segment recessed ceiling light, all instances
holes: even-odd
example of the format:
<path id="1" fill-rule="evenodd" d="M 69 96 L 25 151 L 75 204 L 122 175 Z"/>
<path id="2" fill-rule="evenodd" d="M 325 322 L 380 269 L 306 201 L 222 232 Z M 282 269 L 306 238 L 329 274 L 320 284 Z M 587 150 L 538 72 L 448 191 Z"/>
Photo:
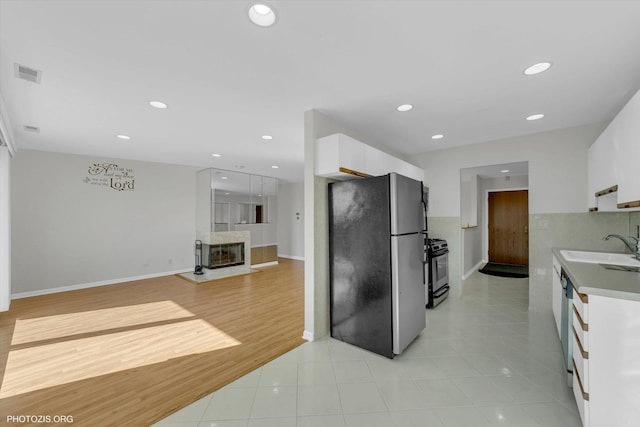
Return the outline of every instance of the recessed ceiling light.
<path id="1" fill-rule="evenodd" d="M 222 176 L 221 179 L 225 180 L 228 179 L 226 176 Z"/>
<path id="2" fill-rule="evenodd" d="M 269 27 L 275 24 L 277 18 L 275 12 L 276 10 L 262 2 L 254 3 L 249 7 L 248 14 L 250 20 L 255 24 L 261 27 Z"/>
<path id="3" fill-rule="evenodd" d="M 445 136 L 441 134 L 436 134 L 431 137 L 431 138 L 435 140 L 441 139 Z"/>
<path id="4" fill-rule="evenodd" d="M 507 173 L 511 170 L 505 169 L 500 171 L 502 173 Z"/>
<path id="5" fill-rule="evenodd" d="M 541 73 L 547 70 L 551 67 L 551 63 L 549 62 L 542 62 L 533 65 L 525 69 L 524 72 L 525 75 L 533 75 Z"/>
<path id="6" fill-rule="evenodd" d="M 404 104 L 397 107 L 397 111 L 402 112 L 406 112 L 411 110 L 412 108 L 413 110 L 413 105 L 409 104 Z"/>
<path id="7" fill-rule="evenodd" d="M 127 135 L 120 134 L 115 136 L 117 136 L 117 138 L 125 140 L 130 140 L 131 138 L 131 137 Z"/>
<path id="8" fill-rule="evenodd" d="M 272 168 L 274 169 L 278 169 L 279 167 L 280 166 L 273 165 Z"/>
<path id="9" fill-rule="evenodd" d="M 228 195 L 231 193 L 226 192 L 223 194 Z"/>
<path id="10" fill-rule="evenodd" d="M 535 114 L 527 117 L 526 120 L 531 121 L 538 120 L 544 117 L 544 114 Z"/>
<path id="11" fill-rule="evenodd" d="M 212 155 L 212 157 L 221 157 L 221 155 L 216 153 L 214 153 L 210 155 Z"/>
<path id="12" fill-rule="evenodd" d="M 149 104 L 150 105 L 155 108 L 161 109 L 165 109 L 169 106 L 165 103 L 160 101 L 150 101 Z"/>
<path id="13" fill-rule="evenodd" d="M 261 138 L 264 140 L 272 140 L 273 138 L 272 136 L 268 135 L 263 135 Z"/>

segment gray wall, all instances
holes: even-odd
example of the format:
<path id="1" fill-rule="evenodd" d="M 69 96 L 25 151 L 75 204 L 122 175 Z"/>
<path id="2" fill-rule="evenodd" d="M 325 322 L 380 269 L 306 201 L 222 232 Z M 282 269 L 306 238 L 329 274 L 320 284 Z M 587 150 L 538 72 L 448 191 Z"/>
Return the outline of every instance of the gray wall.
<path id="1" fill-rule="evenodd" d="M 164 164 L 26 150 L 20 150 L 13 159 L 12 168 L 12 294 L 44 293 L 56 288 L 94 284 L 141 276 L 157 275 L 193 268 L 193 242 L 195 238 L 196 180 L 196 168 Z M 108 187 L 88 184 L 82 179 L 94 177 L 87 173 L 91 164 L 110 162 L 133 170 L 135 181 L 134 191 L 116 191 Z"/>

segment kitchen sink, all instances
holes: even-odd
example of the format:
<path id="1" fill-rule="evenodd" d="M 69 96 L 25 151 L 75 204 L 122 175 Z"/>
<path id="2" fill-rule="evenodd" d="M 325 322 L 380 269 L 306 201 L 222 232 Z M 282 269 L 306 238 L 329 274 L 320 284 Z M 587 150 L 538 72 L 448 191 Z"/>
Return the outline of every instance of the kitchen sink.
<path id="1" fill-rule="evenodd" d="M 640 267 L 640 261 L 633 257 L 635 256 L 628 254 L 601 252 L 592 252 L 572 250 L 560 250 L 560 254 L 564 257 L 565 260 L 573 262 L 578 262 L 602 264 L 636 267 Z"/>

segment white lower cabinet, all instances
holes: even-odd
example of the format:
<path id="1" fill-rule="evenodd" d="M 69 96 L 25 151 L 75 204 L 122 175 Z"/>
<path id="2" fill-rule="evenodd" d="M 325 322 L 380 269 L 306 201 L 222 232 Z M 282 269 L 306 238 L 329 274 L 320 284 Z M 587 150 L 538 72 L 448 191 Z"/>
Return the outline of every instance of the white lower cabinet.
<path id="1" fill-rule="evenodd" d="M 574 360 L 573 391 L 584 427 L 604 427 L 608 426 L 627 427 L 640 425 L 640 326 L 640 302 L 622 299 L 580 294 L 574 290 L 573 303 L 575 309 L 573 313 L 573 356 Z"/>
<path id="2" fill-rule="evenodd" d="M 574 367 L 573 384 L 573 391 L 576 401 L 580 416 L 583 423 L 584 427 L 589 427 L 593 424 L 590 423 L 591 416 L 590 415 L 589 401 L 585 399 Z"/>

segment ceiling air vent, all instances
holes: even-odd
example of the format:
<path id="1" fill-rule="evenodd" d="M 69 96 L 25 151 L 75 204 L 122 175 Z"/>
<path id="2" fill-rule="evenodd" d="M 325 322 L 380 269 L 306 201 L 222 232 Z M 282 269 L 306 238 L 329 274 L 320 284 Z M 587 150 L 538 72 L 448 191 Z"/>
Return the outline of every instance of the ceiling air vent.
<path id="1" fill-rule="evenodd" d="M 35 83 L 40 83 L 41 81 L 42 71 L 37 70 L 17 63 L 15 63 L 15 73 L 16 77 L 25 80 Z"/>
<path id="2" fill-rule="evenodd" d="M 40 128 L 35 126 L 25 125 L 24 128 L 27 131 L 36 133 L 40 133 Z"/>

